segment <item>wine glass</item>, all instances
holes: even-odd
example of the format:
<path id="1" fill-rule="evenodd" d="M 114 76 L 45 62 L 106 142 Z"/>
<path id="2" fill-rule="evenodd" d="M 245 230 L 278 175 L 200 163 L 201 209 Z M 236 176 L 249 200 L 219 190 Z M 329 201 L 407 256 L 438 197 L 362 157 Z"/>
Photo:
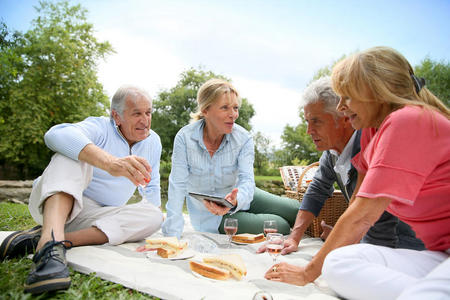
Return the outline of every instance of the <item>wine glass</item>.
<path id="1" fill-rule="evenodd" d="M 148 179 L 144 178 L 144 179 L 146 183 L 144 186 L 144 184 L 140 184 L 139 183 L 138 188 L 142 194 L 142 198 L 144 202 L 148 202 L 147 201 L 145 194 L 145 189 L 148 184 L 151 181 Z"/>
<path id="2" fill-rule="evenodd" d="M 147 202 L 147 200 L 145 194 L 145 189 L 146 185 L 139 184 L 138 187 L 139 190 L 142 194 L 142 198 L 143 202 Z"/>
<path id="3" fill-rule="evenodd" d="M 282 234 L 280 233 L 268 233 L 267 236 L 267 245 L 266 243 L 267 250 L 269 254 L 272 257 L 274 265 L 276 262 L 277 256 L 280 254 L 283 248 L 284 244 L 284 238 Z"/>
<path id="4" fill-rule="evenodd" d="M 264 221 L 263 230 L 264 230 L 264 234 L 267 238 L 267 234 L 270 233 L 277 233 L 277 224 L 275 220 L 266 220 L 268 221 Z"/>
<path id="5" fill-rule="evenodd" d="M 253 296 L 252 300 L 273 300 L 273 299 L 272 295 L 265 291 L 259 291 Z"/>
<path id="6" fill-rule="evenodd" d="M 236 234 L 238 227 L 238 220 L 233 218 L 226 218 L 224 224 L 224 230 L 228 237 L 228 248 L 230 248 L 231 244 L 232 236 Z"/>

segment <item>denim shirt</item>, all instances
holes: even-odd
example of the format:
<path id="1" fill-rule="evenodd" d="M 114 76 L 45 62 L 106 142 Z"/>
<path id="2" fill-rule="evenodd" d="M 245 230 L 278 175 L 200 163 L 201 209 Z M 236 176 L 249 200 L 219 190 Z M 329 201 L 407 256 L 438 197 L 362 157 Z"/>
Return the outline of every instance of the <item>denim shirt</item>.
<path id="1" fill-rule="evenodd" d="M 169 179 L 168 201 L 166 205 L 167 217 L 162 226 L 162 231 L 165 236 L 175 236 L 180 238 L 184 225 L 182 210 L 185 198 L 191 222 L 196 231 L 217 233 L 222 217 L 213 214 L 208 211 L 203 203 L 189 196 L 187 192 L 192 192 L 224 196 L 231 192 L 233 188 L 238 188 L 237 205 L 233 212 L 241 210 L 248 210 L 253 197 L 254 189 L 254 176 L 253 172 L 254 152 L 254 144 L 251 135 L 241 126 L 234 124 L 232 132 L 225 135 L 220 146 L 211 158 L 203 141 L 204 120 L 199 120 L 182 128 L 175 137 L 172 158 L 172 167 Z"/>

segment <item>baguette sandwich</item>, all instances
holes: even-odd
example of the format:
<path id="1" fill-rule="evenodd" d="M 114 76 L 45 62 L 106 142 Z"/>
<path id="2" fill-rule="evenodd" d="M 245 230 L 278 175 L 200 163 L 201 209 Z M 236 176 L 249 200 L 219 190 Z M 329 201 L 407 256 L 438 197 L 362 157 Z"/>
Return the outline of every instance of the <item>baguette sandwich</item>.
<path id="1" fill-rule="evenodd" d="M 177 237 L 163 237 L 161 238 L 146 239 L 146 243 L 145 247 L 147 250 L 152 249 L 157 249 L 157 254 L 164 258 L 168 258 L 177 256 L 183 252 L 187 247 L 187 242 L 183 242 L 179 241 Z"/>
<path id="2" fill-rule="evenodd" d="M 223 254 L 225 255 L 212 256 L 203 258 L 204 263 L 218 267 L 222 269 L 228 270 L 232 275 L 232 276 L 238 280 L 241 280 L 247 273 L 246 267 L 240 255 L 236 254 Z"/>
<path id="3" fill-rule="evenodd" d="M 238 234 L 233 236 L 232 239 L 233 241 L 241 243 L 246 243 L 250 244 L 253 243 L 257 243 L 261 242 L 265 240 L 264 234 L 254 234 L 244 233 L 242 234 Z"/>
<path id="4" fill-rule="evenodd" d="M 220 268 L 204 263 L 194 261 L 190 261 L 190 269 L 195 272 L 203 276 L 214 279 L 219 280 L 226 280 L 230 278 L 230 272 L 227 270 Z"/>

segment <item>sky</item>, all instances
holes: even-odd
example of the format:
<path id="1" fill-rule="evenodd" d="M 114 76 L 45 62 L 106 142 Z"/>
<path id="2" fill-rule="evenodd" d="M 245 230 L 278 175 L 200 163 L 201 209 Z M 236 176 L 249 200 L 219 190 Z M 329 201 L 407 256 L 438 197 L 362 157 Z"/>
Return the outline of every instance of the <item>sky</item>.
<path id="1" fill-rule="evenodd" d="M 346 54 L 380 45 L 392 47 L 402 53 L 414 67 L 426 57 L 439 61 L 450 61 L 450 0 L 409 1 L 381 0 L 372 1 L 270 0 L 230 0 L 224 1 L 206 0 L 159 0 L 72 0 L 71 4 L 80 4 L 88 10 L 87 19 L 94 27 L 96 37 L 101 41 L 109 41 L 116 51 L 98 64 L 99 79 L 110 98 L 122 84 L 134 84 L 143 87 L 155 98 L 162 90 L 172 89 L 180 78 L 180 74 L 192 67 L 214 72 L 229 77 L 242 96 L 253 105 L 256 113 L 251 122 L 254 132 L 259 131 L 272 140 L 272 145 L 279 146 L 284 127 L 288 124 L 294 126 L 300 122 L 299 113 L 302 92 L 318 70 Z M 31 21 L 38 15 L 33 7 L 39 4 L 39 0 L 0 0 L 0 18 L 10 28 L 24 32 L 31 28 Z"/>

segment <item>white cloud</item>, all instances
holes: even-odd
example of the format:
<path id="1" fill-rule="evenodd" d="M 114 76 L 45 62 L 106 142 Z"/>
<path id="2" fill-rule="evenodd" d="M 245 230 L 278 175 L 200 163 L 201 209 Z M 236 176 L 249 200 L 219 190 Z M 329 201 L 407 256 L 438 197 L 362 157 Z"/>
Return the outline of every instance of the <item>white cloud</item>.
<path id="1" fill-rule="evenodd" d="M 301 94 L 299 91 L 283 87 L 276 83 L 272 82 L 252 80 L 247 78 L 235 77 L 233 83 L 240 93 L 243 98 L 247 98 L 254 107 L 256 113 L 251 122 L 254 132 L 259 131 L 271 139 L 273 145 L 278 146 L 281 144 L 281 135 L 285 125 L 296 125 L 300 122 L 299 109 Z"/>
<path id="2" fill-rule="evenodd" d="M 178 79 L 178 76 L 186 67 L 175 54 L 158 42 L 143 36 L 134 36 L 128 32 L 115 30 L 113 31 L 103 31 L 98 35 L 100 40 L 108 40 L 112 45 L 116 52 L 99 64 L 99 78 L 103 84 L 109 96 L 112 96 L 118 87 L 124 84 L 133 84 L 145 88 L 154 98 L 161 89 L 169 88 L 175 85 Z"/>

